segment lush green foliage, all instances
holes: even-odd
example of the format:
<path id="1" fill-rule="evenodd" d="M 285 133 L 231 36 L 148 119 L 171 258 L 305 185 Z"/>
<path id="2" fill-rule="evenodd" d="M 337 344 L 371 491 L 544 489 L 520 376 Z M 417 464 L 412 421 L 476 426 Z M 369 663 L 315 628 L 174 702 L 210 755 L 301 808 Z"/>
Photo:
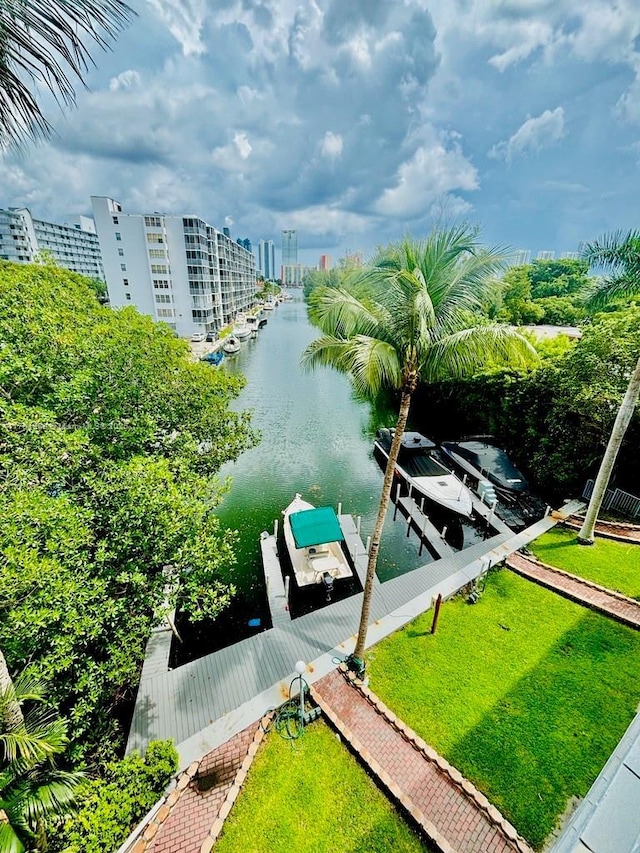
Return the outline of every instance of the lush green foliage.
<path id="1" fill-rule="evenodd" d="M 545 323 L 555 325 L 573 325 L 586 317 L 587 313 L 581 302 L 581 292 L 588 284 L 588 265 L 585 261 L 572 259 L 550 261 L 536 260 L 531 264 L 513 267 L 506 272 L 501 283 L 502 305 L 497 316 L 504 321 L 520 325 Z"/>
<path id="2" fill-rule="evenodd" d="M 57 769 L 55 763 L 67 744 L 66 725 L 45 702 L 46 692 L 43 685 L 29 671 L 25 671 L 13 681 L 8 681 L 0 693 L 0 815 L 0 849 L 5 853 L 22 853 L 26 850 L 46 850 L 48 836 L 76 806 L 76 795 L 84 780 L 81 775 Z M 3 683 L 8 675 L 0 652 L 0 664 L 3 668 Z"/>
<path id="3" fill-rule="evenodd" d="M 178 755 L 171 741 L 151 741 L 143 757 L 134 752 L 119 762 L 112 762 L 106 768 L 102 777 L 88 784 L 80 797 L 78 812 L 68 820 L 55 845 L 55 850 L 65 853 L 113 853 L 123 842 L 132 830 L 159 799 L 178 767 Z"/>
<path id="4" fill-rule="evenodd" d="M 215 848 L 218 853 L 265 853 L 288 853 L 292 850 L 326 853 L 355 850 L 371 853 L 386 851 L 419 851 L 425 849 L 348 751 L 325 725 L 318 722 L 308 727 L 302 737 L 292 743 L 273 734 L 269 736 L 255 760 L 246 783 L 227 821 Z"/>
<path id="5" fill-rule="evenodd" d="M 179 599 L 196 618 L 217 613 L 232 591 L 221 584 L 221 572 L 233 564 L 234 534 L 221 529 L 214 512 L 225 487 L 211 478 L 223 462 L 235 458 L 255 441 L 247 415 L 228 411 L 241 386 L 241 380 L 190 360 L 188 344 L 175 338 L 171 330 L 130 309 L 115 311 L 101 306 L 83 278 L 51 266 L 21 266 L 0 261 L 0 473 L 3 507 L 0 524 L 0 644 L 13 671 L 29 660 L 48 683 L 61 710 L 70 715 L 73 752 L 111 752 L 118 744 L 116 713 L 134 691 L 145 642 L 152 626 Z"/>
<path id="6" fill-rule="evenodd" d="M 304 274 L 303 281 L 303 293 L 306 299 L 317 288 L 326 286 L 333 287 L 337 287 L 341 284 L 344 273 L 338 268 L 334 268 L 330 270 L 320 270 L 310 269 Z"/>
<path id="7" fill-rule="evenodd" d="M 503 569 L 491 574 L 479 603 L 470 606 L 462 598 L 443 604 L 436 635 L 429 634 L 433 614 L 429 612 L 376 646 L 368 659 L 372 690 L 400 717 L 478 786 L 536 848 L 541 846 L 572 796 L 583 797 L 634 715 L 640 696 L 637 673 L 640 636 L 634 631 L 591 612 Z"/>
<path id="8" fill-rule="evenodd" d="M 632 306 L 623 311 L 596 316 L 591 324 L 584 326 L 582 339 L 552 357 L 546 357 L 538 368 L 530 372 L 496 371 L 477 375 L 469 379 L 422 387 L 416 392 L 411 418 L 414 425 L 438 440 L 467 434 L 492 434 L 513 455 L 514 459 L 536 485 L 555 500 L 581 491 L 587 477 L 592 476 L 606 445 L 615 415 L 635 362 L 637 341 L 640 336 L 640 307 Z M 616 485 L 632 491 L 640 478 L 640 459 L 635 451 L 640 435 L 640 417 L 636 413 L 619 456 Z"/>
<path id="9" fill-rule="evenodd" d="M 576 532 L 557 526 L 531 544 L 531 550 L 541 561 L 574 574 L 631 597 L 640 599 L 640 547 L 598 537 L 592 547 L 575 549 Z"/>

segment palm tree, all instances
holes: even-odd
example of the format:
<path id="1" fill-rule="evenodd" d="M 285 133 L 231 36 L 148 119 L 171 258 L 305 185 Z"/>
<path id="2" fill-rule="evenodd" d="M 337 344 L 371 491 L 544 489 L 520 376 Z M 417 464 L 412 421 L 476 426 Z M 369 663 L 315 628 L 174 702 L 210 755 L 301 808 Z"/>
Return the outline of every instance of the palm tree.
<path id="1" fill-rule="evenodd" d="M 640 293 L 640 231 L 628 231 L 609 234 L 583 247 L 582 255 L 591 265 L 608 268 L 611 274 L 594 285 L 587 294 L 587 304 L 592 308 L 602 308 L 618 300 Z M 618 411 L 610 437 L 598 472 L 583 524 L 578 535 L 578 543 L 593 545 L 595 525 L 617 456 L 640 395 L 640 354 L 635 368 L 631 374 L 624 398 Z"/>
<path id="2" fill-rule="evenodd" d="M 26 671 L 13 681 L 9 676 L 4 659 L 0 652 L 0 670 L 4 669 L 5 677 L 0 689 L 0 852 L 5 853 L 21 853 L 45 850 L 47 845 L 47 831 L 51 823 L 62 820 L 75 805 L 75 792 L 84 779 L 82 774 L 56 770 L 53 764 L 53 757 L 62 751 L 67 743 L 65 722 L 43 703 L 45 696 L 43 686 Z M 22 705 L 28 703 L 28 710 L 23 714 Z"/>
<path id="3" fill-rule="evenodd" d="M 28 84 L 43 83 L 63 105 L 72 106 L 75 102 L 74 86 L 70 77 L 77 77 L 82 83 L 83 75 L 92 61 L 83 39 L 91 40 L 104 49 L 108 46 L 108 40 L 116 35 L 135 13 L 121 0 L 0 0 L 0 150 L 10 144 L 18 145 L 26 139 L 35 140 L 49 135 L 52 130 Z"/>
<path id="4" fill-rule="evenodd" d="M 370 544 L 361 618 L 356 645 L 349 662 L 354 671 L 364 673 L 363 657 L 369 620 L 374 577 L 383 525 L 390 498 L 396 460 L 409 413 L 412 396 L 420 379 L 429 383 L 447 377 L 470 375 L 482 364 L 504 362 L 525 364 L 535 355 L 532 346 L 512 328 L 483 321 L 483 304 L 493 285 L 493 277 L 503 262 L 498 251 L 482 249 L 477 240 L 477 230 L 464 225 L 434 230 L 423 242 L 406 239 L 382 252 L 370 268 L 349 285 L 316 289 L 310 301 L 310 315 L 324 335 L 310 344 L 302 355 L 304 366 L 327 365 L 349 374 L 357 392 L 371 398 L 387 387 L 400 392 L 399 414 L 385 472 L 378 513 Z"/>

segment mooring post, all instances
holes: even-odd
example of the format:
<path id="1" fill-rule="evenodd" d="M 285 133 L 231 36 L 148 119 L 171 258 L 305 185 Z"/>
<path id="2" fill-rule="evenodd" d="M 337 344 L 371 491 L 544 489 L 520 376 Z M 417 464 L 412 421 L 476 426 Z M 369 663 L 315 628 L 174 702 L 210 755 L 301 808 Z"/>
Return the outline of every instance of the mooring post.
<path id="1" fill-rule="evenodd" d="M 488 521 L 490 523 L 492 523 L 493 522 L 497 500 L 496 500 L 492 503 Z"/>
<path id="2" fill-rule="evenodd" d="M 368 555 L 369 551 L 371 542 L 371 536 L 369 536 L 367 537 L 366 546 L 366 552 Z"/>
<path id="3" fill-rule="evenodd" d="M 410 534 L 411 529 L 411 525 L 412 519 L 410 507 L 408 507 L 407 524 L 407 530 L 406 537 L 408 538 Z"/>
<path id="4" fill-rule="evenodd" d="M 358 536 L 360 536 L 361 530 L 361 516 L 357 516 L 356 523 L 356 528 Z"/>
<path id="5" fill-rule="evenodd" d="M 442 599 L 442 595 L 439 593 L 436 599 L 432 624 L 431 629 L 431 635 L 435 634 L 437 626 L 440 610 Z"/>
<path id="6" fill-rule="evenodd" d="M 424 515 L 424 504 L 425 498 L 426 497 L 422 496 L 420 506 L 420 510 Z"/>
<path id="7" fill-rule="evenodd" d="M 440 534 L 442 539 L 445 540 L 447 529 L 448 529 L 446 525 L 442 528 L 441 534 Z"/>
<path id="8" fill-rule="evenodd" d="M 428 521 L 428 516 L 425 515 L 423 521 L 422 529 L 420 539 L 420 543 L 418 556 L 421 556 L 422 550 L 424 545 L 424 541 L 426 537 L 426 529 Z"/>
<path id="9" fill-rule="evenodd" d="M 337 514 L 339 517 L 342 513 L 342 502 L 340 502 L 339 501 L 337 510 Z"/>
<path id="10" fill-rule="evenodd" d="M 396 493 L 395 505 L 394 510 L 393 520 L 395 521 L 397 516 L 398 504 L 400 496 L 400 489 L 401 485 L 402 484 L 398 483 Z"/>
<path id="11" fill-rule="evenodd" d="M 274 521 L 274 533 L 273 531 L 274 538 L 278 539 L 277 538 L 278 528 L 278 520 L 277 517 Z"/>
<path id="12" fill-rule="evenodd" d="M 289 599 L 289 598 L 290 575 L 286 575 L 285 578 L 284 583 L 285 595 L 285 599 L 288 605 Z"/>
<path id="13" fill-rule="evenodd" d="M 549 505 L 547 505 L 545 511 L 545 517 L 548 516 L 551 510 L 551 506 Z"/>

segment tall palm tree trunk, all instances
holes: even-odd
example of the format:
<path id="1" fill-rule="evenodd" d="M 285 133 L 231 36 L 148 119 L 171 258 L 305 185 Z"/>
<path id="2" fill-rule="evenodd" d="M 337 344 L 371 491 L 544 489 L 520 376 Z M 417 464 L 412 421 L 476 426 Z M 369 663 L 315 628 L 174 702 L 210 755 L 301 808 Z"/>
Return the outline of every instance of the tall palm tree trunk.
<path id="1" fill-rule="evenodd" d="M 0 695 L 7 696 L 7 701 L 0 705 L 0 728 L 4 731 L 14 731 L 24 724 L 24 719 L 20 705 L 15 698 L 13 691 L 13 682 L 11 677 L 2 651 L 0 651 Z"/>
<path id="2" fill-rule="evenodd" d="M 578 535 L 578 543 L 591 546 L 594 542 L 594 528 L 611 475 L 616 458 L 640 395 L 640 358 L 639 358 L 626 391 L 625 396 L 618 412 L 596 480 L 582 527 Z"/>
<path id="3" fill-rule="evenodd" d="M 408 391 L 403 391 L 401 398 L 399 413 L 395 431 L 388 457 L 376 522 L 370 543 L 361 615 L 356 644 L 351 660 L 356 670 L 364 671 L 363 658 L 369 622 L 373 585 L 383 527 L 390 500 L 396 464 L 403 435 L 407 422 L 412 394 Z"/>

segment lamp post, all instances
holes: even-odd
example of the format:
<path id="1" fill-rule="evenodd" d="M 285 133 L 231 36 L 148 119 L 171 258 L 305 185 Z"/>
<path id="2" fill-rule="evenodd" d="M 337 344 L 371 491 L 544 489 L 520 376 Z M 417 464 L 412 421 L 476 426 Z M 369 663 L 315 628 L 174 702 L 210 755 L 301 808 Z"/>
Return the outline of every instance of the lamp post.
<path id="1" fill-rule="evenodd" d="M 305 691 L 308 690 L 308 686 L 303 676 L 306 671 L 306 664 L 303 660 L 298 660 L 295 665 L 295 669 L 298 674 L 299 694 L 299 721 L 301 728 L 304 727 L 305 721 L 304 704 L 305 706 Z"/>

